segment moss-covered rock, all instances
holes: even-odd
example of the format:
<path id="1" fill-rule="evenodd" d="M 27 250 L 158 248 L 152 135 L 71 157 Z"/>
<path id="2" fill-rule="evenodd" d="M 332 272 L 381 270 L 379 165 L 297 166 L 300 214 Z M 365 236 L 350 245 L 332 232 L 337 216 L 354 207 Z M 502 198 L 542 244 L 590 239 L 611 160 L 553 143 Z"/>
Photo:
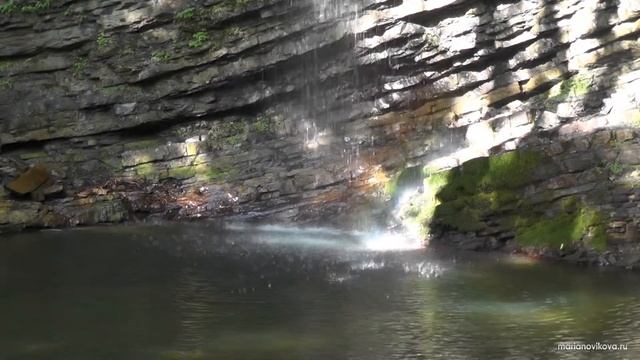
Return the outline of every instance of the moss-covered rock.
<path id="1" fill-rule="evenodd" d="M 461 166 L 450 171 L 447 185 L 438 193 L 438 197 L 444 201 L 454 200 L 461 196 L 504 191 L 520 188 L 534 180 L 534 172 L 545 156 L 537 152 L 529 151 L 515 151 L 495 156 L 477 158 L 468 161 Z"/>
<path id="2" fill-rule="evenodd" d="M 482 230 L 486 226 L 484 220 L 492 214 L 511 208 L 515 207 L 518 197 L 515 192 L 507 190 L 501 191 L 483 192 L 467 196 L 461 196 L 451 201 L 445 202 L 440 205 L 437 210 L 438 221 L 443 224 L 463 232 L 469 232 Z"/>
<path id="3" fill-rule="evenodd" d="M 582 240 L 589 246 L 596 250 L 601 251 L 605 249 L 607 240 L 604 226 L 602 218 L 598 212 L 581 204 L 574 204 L 578 207 L 574 211 L 549 218 L 520 217 L 516 222 L 516 242 L 522 246 L 529 246 L 544 247 L 554 249 L 561 249 L 567 246 L 574 245 Z"/>
<path id="4" fill-rule="evenodd" d="M 520 150 L 494 156 L 473 159 L 454 169 L 429 175 L 425 179 L 425 190 L 423 194 L 412 201 L 411 206 L 404 212 L 404 216 L 420 223 L 423 229 L 433 228 L 443 230 L 451 230 L 464 233 L 474 232 L 481 233 L 483 229 L 494 228 L 515 234 L 517 244 L 524 247 L 531 246 L 556 250 L 575 245 L 579 243 L 600 251 L 605 249 L 607 236 L 602 218 L 596 210 L 587 206 L 576 196 L 568 196 L 554 202 L 554 198 L 546 196 L 547 192 L 543 189 L 529 196 L 524 196 L 525 187 L 542 179 L 538 176 L 542 167 L 546 167 L 552 162 L 540 152 Z M 394 186 L 400 182 L 398 177 Z"/>
<path id="5" fill-rule="evenodd" d="M 479 231 L 486 226 L 484 221 L 489 215 L 505 211 L 516 206 L 519 198 L 517 191 L 527 184 L 535 181 L 534 173 L 544 156 L 540 153 L 529 151 L 515 151 L 495 156 L 478 158 L 468 161 L 461 166 L 441 174 L 443 184 L 436 194 L 439 204 L 432 214 L 432 218 L 426 220 L 463 232 Z"/>

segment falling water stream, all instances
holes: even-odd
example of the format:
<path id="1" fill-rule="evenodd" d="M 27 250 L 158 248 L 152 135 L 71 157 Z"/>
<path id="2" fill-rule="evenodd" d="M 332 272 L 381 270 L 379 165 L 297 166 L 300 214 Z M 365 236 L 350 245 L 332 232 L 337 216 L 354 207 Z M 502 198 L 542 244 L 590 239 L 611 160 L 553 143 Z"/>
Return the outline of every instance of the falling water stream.
<path id="1" fill-rule="evenodd" d="M 301 229 L 281 227 L 252 228 L 240 225 L 221 227 L 205 224 L 131 226 L 23 233 L 0 239 L 0 359 L 435 359 L 518 359 L 531 358 L 590 359 L 639 358 L 640 342 L 636 332 L 640 326 L 640 273 L 577 268 L 502 256 L 428 252 L 398 238 L 324 229 Z M 629 350 L 617 352 L 575 352 L 555 350 L 559 341 L 596 342 L 627 345 Z"/>

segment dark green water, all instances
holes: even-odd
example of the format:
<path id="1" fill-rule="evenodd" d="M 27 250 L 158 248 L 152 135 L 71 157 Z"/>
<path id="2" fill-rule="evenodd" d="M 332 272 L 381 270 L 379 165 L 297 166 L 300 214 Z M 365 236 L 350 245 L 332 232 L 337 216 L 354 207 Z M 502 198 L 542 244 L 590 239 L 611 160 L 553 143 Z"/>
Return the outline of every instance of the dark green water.
<path id="1" fill-rule="evenodd" d="M 100 228 L 23 234 L 0 238 L 0 359 L 460 359 L 640 359 L 640 274 L 621 271 L 604 271 L 522 261 L 504 257 L 426 254 L 423 250 L 380 252 L 366 250 L 361 238 L 321 232 L 267 231 L 224 231 L 205 225 Z M 595 342 L 628 345 L 627 351 L 557 351 L 559 341 Z"/>

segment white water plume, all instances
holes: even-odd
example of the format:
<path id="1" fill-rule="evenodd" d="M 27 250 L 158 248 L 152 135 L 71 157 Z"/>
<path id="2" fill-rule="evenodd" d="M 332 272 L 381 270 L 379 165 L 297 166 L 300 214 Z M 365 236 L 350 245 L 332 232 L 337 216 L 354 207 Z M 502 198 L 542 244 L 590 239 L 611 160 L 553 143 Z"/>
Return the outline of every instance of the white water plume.
<path id="1" fill-rule="evenodd" d="M 416 250 L 423 247 L 419 237 L 411 236 L 404 232 L 388 231 L 384 230 L 367 232 L 339 230 L 330 228 L 314 227 L 305 228 L 276 225 L 251 225 L 235 223 L 224 226 L 227 230 L 238 231 L 254 231 L 254 239 L 259 242 L 272 244 L 320 248 L 326 248 L 341 249 L 347 251 L 371 251 L 375 252 Z"/>

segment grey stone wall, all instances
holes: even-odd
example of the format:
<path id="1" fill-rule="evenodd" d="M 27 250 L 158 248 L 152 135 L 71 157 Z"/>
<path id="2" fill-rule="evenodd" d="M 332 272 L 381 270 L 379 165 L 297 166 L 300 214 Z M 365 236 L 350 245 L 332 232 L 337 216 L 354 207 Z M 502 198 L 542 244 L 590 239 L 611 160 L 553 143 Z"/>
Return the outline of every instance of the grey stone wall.
<path id="1" fill-rule="evenodd" d="M 481 135 L 484 124 L 493 124 L 491 145 L 511 150 L 524 135 L 535 138 L 539 132 L 563 126 L 577 127 L 595 117 L 604 119 L 606 127 L 627 126 L 638 119 L 638 46 L 640 7 L 636 1 L 435 1 L 257 1 L 250 0 L 196 1 L 165 0 L 55 1 L 16 1 L 13 8 L 3 7 L 0 18 L 0 175 L 5 185 L 31 165 L 41 163 L 51 170 L 53 188 L 42 202 L 0 192 L 0 227 L 12 228 L 77 225 L 155 217 L 174 219 L 243 215 L 286 221 L 344 220 L 358 209 L 376 208 L 387 199 L 381 190 L 395 172 L 407 166 L 431 164 L 449 168 L 488 151 Z"/>

